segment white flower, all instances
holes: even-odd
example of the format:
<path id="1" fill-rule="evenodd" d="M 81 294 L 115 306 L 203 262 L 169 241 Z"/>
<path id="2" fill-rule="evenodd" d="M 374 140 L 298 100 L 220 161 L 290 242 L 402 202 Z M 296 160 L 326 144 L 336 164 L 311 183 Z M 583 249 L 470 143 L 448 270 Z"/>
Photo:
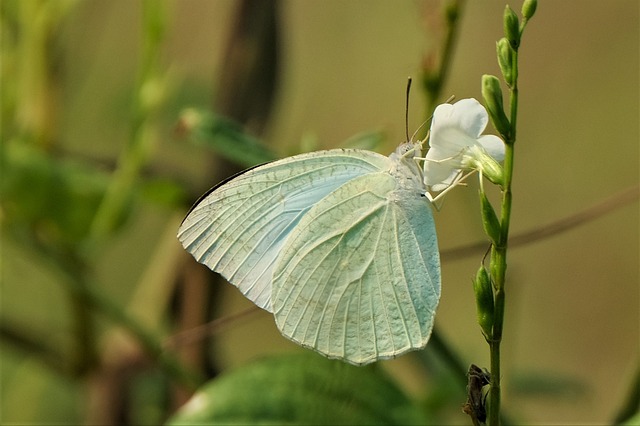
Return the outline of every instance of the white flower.
<path id="1" fill-rule="evenodd" d="M 481 135 L 489 121 L 488 114 L 484 107 L 476 100 L 472 98 L 460 100 L 454 104 L 441 104 L 434 111 L 431 127 L 429 142 L 430 148 L 427 153 L 424 163 L 424 182 L 431 191 L 442 191 L 459 180 L 462 172 L 472 170 L 476 170 L 493 182 L 498 184 L 502 184 L 502 167 L 497 163 L 503 160 L 505 151 L 504 141 L 495 135 Z"/>

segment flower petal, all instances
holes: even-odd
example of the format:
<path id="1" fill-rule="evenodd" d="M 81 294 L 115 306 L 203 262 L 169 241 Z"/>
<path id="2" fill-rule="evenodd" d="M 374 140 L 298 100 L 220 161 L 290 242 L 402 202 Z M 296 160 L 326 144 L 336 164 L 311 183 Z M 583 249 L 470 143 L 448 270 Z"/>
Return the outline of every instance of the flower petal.
<path id="1" fill-rule="evenodd" d="M 435 109 L 431 129 L 432 134 L 439 133 L 442 129 L 451 128 L 455 128 L 465 133 L 469 136 L 475 139 L 479 137 L 486 127 L 488 123 L 488 114 L 484 107 L 474 98 L 460 100 L 454 104 L 444 104 L 440 105 Z"/>
<path id="2" fill-rule="evenodd" d="M 442 184 L 451 176 L 457 174 L 458 170 L 452 167 L 452 165 L 445 162 L 435 162 L 426 160 L 424 168 L 425 166 L 424 182 L 428 187 L 435 191 L 439 191 L 439 189 L 435 189 L 435 186 Z"/>
<path id="3" fill-rule="evenodd" d="M 503 140 L 497 136 L 493 135 L 485 135 L 478 138 L 478 141 L 487 153 L 497 161 L 503 161 L 505 154 L 505 146 Z"/>
<path id="4" fill-rule="evenodd" d="M 497 136 L 489 135 L 481 136 L 488 123 L 489 119 L 487 111 L 477 100 L 470 98 L 461 100 L 453 104 L 440 104 L 434 112 L 430 133 L 429 148 L 424 161 L 424 182 L 431 191 L 440 191 L 452 185 L 457 175 L 463 170 L 477 169 L 489 177 L 490 171 L 493 178 L 492 182 L 498 181 L 500 166 L 496 161 L 503 160 L 505 152 L 504 142 Z"/>
<path id="5" fill-rule="evenodd" d="M 459 170 L 453 170 L 450 174 L 449 176 L 444 179 L 439 183 L 436 183 L 430 186 L 429 187 L 430 190 L 435 192 L 439 192 L 444 190 L 453 184 L 453 182 L 460 172 Z"/>
<path id="6" fill-rule="evenodd" d="M 431 133 L 429 142 L 430 148 L 427 154 L 427 159 L 434 160 L 441 160 L 450 158 L 461 155 L 466 148 L 477 144 L 476 139 L 471 137 L 456 127 L 445 127 L 437 129 L 437 131 Z"/>

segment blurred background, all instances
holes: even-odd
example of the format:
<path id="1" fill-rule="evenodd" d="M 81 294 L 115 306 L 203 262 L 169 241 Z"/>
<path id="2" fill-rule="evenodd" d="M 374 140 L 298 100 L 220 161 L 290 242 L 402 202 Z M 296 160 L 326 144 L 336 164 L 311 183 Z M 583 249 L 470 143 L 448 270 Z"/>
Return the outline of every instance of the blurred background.
<path id="1" fill-rule="evenodd" d="M 253 306 L 237 290 L 191 259 L 181 248 L 174 234 L 191 202 L 220 180 L 254 163 L 306 151 L 343 146 L 361 146 L 387 154 L 404 140 L 405 88 L 407 75 L 417 80 L 410 100 L 409 130 L 418 128 L 432 112 L 419 79 L 437 64 L 446 27 L 439 1 L 402 1 L 244 2 L 228 0 L 134 1 L 6 0 L 2 1 L 2 188 L 0 422 L 158 424 L 184 402 L 195 379 L 175 365 L 185 365 L 205 378 L 234 369 L 267 355 L 303 351 L 279 335 L 271 315 L 257 311 L 229 318 Z M 636 0 L 594 1 L 543 1 L 525 33 L 520 52 L 520 102 L 516 154 L 512 235 L 543 230 L 555 221 L 586 211 L 588 222 L 510 249 L 503 357 L 503 405 L 511 417 L 528 424 L 598 424 L 611 422 L 624 404 L 639 366 L 639 211 L 637 199 L 639 176 L 639 6 Z M 435 216 L 443 259 L 443 293 L 436 319 L 438 329 L 465 364 L 489 365 L 488 348 L 478 328 L 471 282 L 483 252 L 455 258 L 444 252 L 484 240 L 474 183 L 452 192 Z M 501 75 L 495 59 L 495 43 L 502 35 L 503 1 L 467 2 L 461 10 L 455 47 L 439 103 L 450 96 L 479 98 L 482 74 Z M 379 363 L 411 398 L 433 404 L 445 390 L 417 354 Z M 465 398 L 441 405 L 438 422 L 468 424 L 460 409 Z M 183 341 L 168 338 L 214 319 L 221 319 L 207 332 Z M 245 136 L 226 117 L 243 126 L 255 139 Z M 612 208 L 604 213 L 588 209 L 601 203 Z"/>

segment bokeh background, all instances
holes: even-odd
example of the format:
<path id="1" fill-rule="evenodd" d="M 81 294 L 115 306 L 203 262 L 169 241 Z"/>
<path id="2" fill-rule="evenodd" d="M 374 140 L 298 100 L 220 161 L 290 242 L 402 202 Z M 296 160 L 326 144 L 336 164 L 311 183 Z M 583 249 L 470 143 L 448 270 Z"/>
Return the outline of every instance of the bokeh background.
<path id="1" fill-rule="evenodd" d="M 153 183 L 137 186 L 115 231 L 82 251 L 91 253 L 92 284 L 164 337 L 187 325 L 177 319 L 189 304 L 188 292 L 179 289 L 184 267 L 200 277 L 208 275 L 183 254 L 175 237 L 178 224 L 193 198 L 242 165 L 230 166 L 205 147 L 191 143 L 176 127 L 184 107 L 231 109 L 225 74 L 231 63 L 226 52 L 241 2 L 228 0 L 186 0 L 162 2 L 164 33 L 153 70 L 158 77 L 146 89 L 160 106 L 140 126 L 132 106 L 141 67 L 143 2 L 130 0 L 58 1 L 7 1 L 2 1 L 3 123 L 2 143 L 5 147 L 23 134 L 31 109 L 14 108 L 30 95 L 34 111 L 45 105 L 49 117 L 44 152 L 53 158 L 72 159 L 100 172 L 108 180 L 122 154 L 136 137 L 131 129 L 149 131 L 139 174 Z M 610 422 L 622 405 L 638 368 L 640 327 L 639 308 L 639 211 L 637 199 L 578 227 L 512 249 L 509 254 L 509 276 L 503 352 L 504 410 L 528 424 L 598 424 Z M 513 235 L 532 230 L 595 205 L 639 184 L 639 6 L 636 0 L 541 2 L 520 49 L 520 102 L 512 226 Z M 386 154 L 404 139 L 405 87 L 407 75 L 419 79 L 426 57 L 439 50 L 443 29 L 440 1 L 331 0 L 322 2 L 286 1 L 278 2 L 277 81 L 272 98 L 250 85 L 239 95 L 262 106 L 265 96 L 274 102 L 247 126 L 280 157 L 307 150 L 344 146 L 345 140 L 364 131 L 376 131 L 385 137 L 374 149 Z M 59 367 L 75 357 L 73 306 L 57 269 L 14 236 L 21 225 L 10 217 L 11 205 L 23 201 L 15 192 L 4 192 L 2 213 L 1 313 L 0 418 L 1 422 L 83 422 L 105 388 L 90 384 L 97 377 L 68 374 L 68 368 L 55 368 L 19 337 L 27 337 L 57 350 Z M 455 51 L 442 97 L 480 97 L 481 74 L 500 74 L 495 60 L 495 43 L 502 35 L 503 1 L 468 2 L 463 9 Z M 488 348 L 477 326 L 471 281 L 483 254 L 443 262 L 443 293 L 436 319 L 437 326 L 465 363 L 488 366 Z M 302 350 L 280 336 L 269 314 L 257 312 L 223 324 L 207 342 L 205 356 L 218 372 L 236 368 L 264 355 Z M 445 250 L 484 240 L 474 183 L 452 192 L 435 215 L 441 249 Z M 103 315 L 96 316 L 95 336 L 103 364 L 131 352 L 130 370 L 117 370 L 125 376 L 138 367 L 146 371 L 129 390 L 139 396 L 164 380 L 142 361 L 132 340 Z M 195 323 L 240 312 L 252 306 L 232 286 L 217 281 L 205 304 L 194 302 Z M 413 398 L 420 399 L 437 391 L 413 354 L 381 364 Z M 424 95 L 416 83 L 410 101 L 409 129 L 416 129 L 428 116 Z M 159 419 L 172 409 L 170 401 L 137 399 L 147 410 L 136 419 Z M 50 90 L 27 83 L 39 80 L 40 52 L 52 63 Z M 46 51 L 30 51 L 31 36 L 37 39 L 39 26 L 45 27 Z M 455 424 L 468 422 L 457 405 L 441 418 Z M 15 27 L 16 16 L 32 17 L 28 26 Z M 251 79 L 268 81 L 271 76 L 258 73 Z M 10 164 L 1 177 L 7 183 Z"/>

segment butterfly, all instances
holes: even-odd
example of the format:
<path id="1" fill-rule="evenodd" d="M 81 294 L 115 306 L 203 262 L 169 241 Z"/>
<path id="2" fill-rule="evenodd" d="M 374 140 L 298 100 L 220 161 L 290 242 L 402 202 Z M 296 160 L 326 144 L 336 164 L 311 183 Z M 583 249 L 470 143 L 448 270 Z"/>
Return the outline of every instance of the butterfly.
<path id="1" fill-rule="evenodd" d="M 329 357 L 360 365 L 398 356 L 408 351 L 424 348 L 429 339 L 441 290 L 439 253 L 431 205 L 427 198 L 422 169 L 416 160 L 420 153 L 421 143 L 406 142 L 388 157 L 371 151 L 355 149 L 334 149 L 297 155 L 248 169 L 215 186 L 195 203 L 179 228 L 178 237 L 185 249 L 198 261 L 224 277 L 259 307 L 273 313 L 278 330 L 288 339 Z"/>

